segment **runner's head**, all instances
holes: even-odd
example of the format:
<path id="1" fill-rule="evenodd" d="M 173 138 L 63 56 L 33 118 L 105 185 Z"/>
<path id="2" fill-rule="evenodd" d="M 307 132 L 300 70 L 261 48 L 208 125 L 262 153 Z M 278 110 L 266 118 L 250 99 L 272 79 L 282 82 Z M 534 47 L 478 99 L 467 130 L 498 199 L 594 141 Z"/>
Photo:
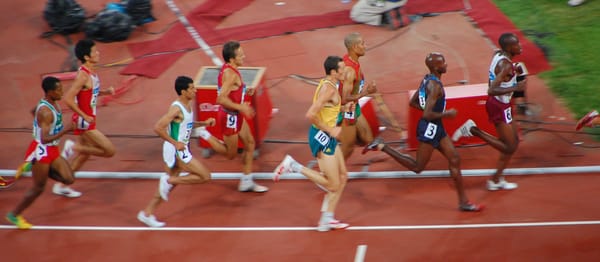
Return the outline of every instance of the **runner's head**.
<path id="1" fill-rule="evenodd" d="M 222 55 L 225 62 L 235 66 L 240 66 L 243 64 L 245 56 L 244 52 L 239 42 L 235 41 L 230 41 L 226 43 L 223 45 Z"/>
<path id="2" fill-rule="evenodd" d="M 47 76 L 49 77 L 45 77 L 42 81 L 42 88 L 47 98 L 51 99 L 56 101 L 61 99 L 63 94 L 62 84 L 58 78 L 51 76 Z"/>
<path id="3" fill-rule="evenodd" d="M 355 32 L 348 34 L 344 39 L 344 44 L 348 51 L 348 55 L 353 53 L 357 55 L 358 57 L 363 56 L 365 55 L 366 49 L 366 45 L 362 37 L 359 33 Z"/>
<path id="4" fill-rule="evenodd" d="M 79 41 L 78 42 L 75 47 L 75 56 L 82 62 L 80 63 L 85 63 L 88 61 L 93 63 L 97 63 L 99 60 L 99 53 L 97 49 L 94 41 L 89 39 L 83 39 Z"/>
<path id="5" fill-rule="evenodd" d="M 522 50 L 522 48 L 519 41 L 517 36 L 513 33 L 503 33 L 499 38 L 498 43 L 502 51 L 506 52 L 507 53 L 512 56 L 520 54 Z"/>
<path id="6" fill-rule="evenodd" d="M 425 63 L 428 68 L 432 74 L 440 75 L 444 73 L 446 73 L 447 67 L 443 54 L 437 52 L 433 52 L 429 54 L 428 54 L 425 60 Z"/>
<path id="7" fill-rule="evenodd" d="M 185 76 L 178 76 L 175 81 L 175 90 L 178 96 L 179 94 L 179 96 L 184 92 L 182 91 L 187 90 L 190 88 L 195 88 L 193 84 L 193 80 L 189 77 Z"/>

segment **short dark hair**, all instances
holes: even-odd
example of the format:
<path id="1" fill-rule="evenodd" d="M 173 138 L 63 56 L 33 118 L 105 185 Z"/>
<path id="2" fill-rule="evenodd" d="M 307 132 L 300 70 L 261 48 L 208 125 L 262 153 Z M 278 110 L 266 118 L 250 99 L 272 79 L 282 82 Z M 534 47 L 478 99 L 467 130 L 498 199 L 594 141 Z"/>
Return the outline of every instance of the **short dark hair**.
<path id="1" fill-rule="evenodd" d="M 223 47 L 222 54 L 225 63 L 228 63 L 230 59 L 235 58 L 236 56 L 235 50 L 239 49 L 240 47 L 240 43 L 236 41 L 230 41 L 226 43 L 225 43 Z"/>
<path id="2" fill-rule="evenodd" d="M 42 81 L 42 88 L 46 94 L 51 91 L 55 90 L 58 86 L 58 83 L 61 81 L 57 78 L 52 76 L 46 76 Z"/>
<path id="3" fill-rule="evenodd" d="M 506 50 L 507 47 L 512 44 L 516 41 L 518 41 L 518 40 L 517 36 L 513 33 L 507 32 L 508 33 L 504 33 L 499 37 L 498 42 L 499 45 L 502 50 Z"/>
<path id="4" fill-rule="evenodd" d="M 85 63 L 85 56 L 91 56 L 91 50 L 94 45 L 95 47 L 95 43 L 93 40 L 89 39 L 83 39 L 77 42 L 74 50 L 75 54 L 76 57 L 83 63 Z"/>
<path id="5" fill-rule="evenodd" d="M 182 91 L 188 89 L 190 83 L 193 83 L 193 81 L 190 77 L 184 76 L 178 76 L 175 82 L 175 90 L 177 94 L 177 95 L 181 95 Z"/>
<path id="6" fill-rule="evenodd" d="M 329 56 L 325 59 L 324 63 L 324 67 L 326 74 L 326 75 L 330 75 L 331 70 L 338 70 L 339 68 L 339 62 L 343 61 L 343 59 L 341 57 L 337 56 Z"/>

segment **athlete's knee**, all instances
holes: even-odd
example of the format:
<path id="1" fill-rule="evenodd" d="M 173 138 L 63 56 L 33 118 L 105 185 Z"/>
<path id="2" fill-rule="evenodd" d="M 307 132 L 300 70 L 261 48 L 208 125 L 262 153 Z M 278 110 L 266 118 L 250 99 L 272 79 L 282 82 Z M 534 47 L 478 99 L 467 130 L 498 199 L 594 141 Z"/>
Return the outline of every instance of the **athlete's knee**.
<path id="1" fill-rule="evenodd" d="M 450 167 L 459 167 L 460 165 L 460 158 L 458 154 L 453 154 L 453 155 L 449 157 L 448 162 Z"/>
<path id="2" fill-rule="evenodd" d="M 115 155 L 116 151 L 115 147 L 111 145 L 112 146 L 109 146 L 104 149 L 104 153 L 103 156 L 106 157 L 111 157 Z"/>

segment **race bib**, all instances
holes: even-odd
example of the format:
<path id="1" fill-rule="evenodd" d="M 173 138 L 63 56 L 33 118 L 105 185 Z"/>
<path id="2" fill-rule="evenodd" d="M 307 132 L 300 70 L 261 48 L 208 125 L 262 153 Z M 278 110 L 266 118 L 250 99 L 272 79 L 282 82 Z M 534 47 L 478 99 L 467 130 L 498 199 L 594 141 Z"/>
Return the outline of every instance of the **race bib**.
<path id="1" fill-rule="evenodd" d="M 511 107 L 508 107 L 508 108 L 504 110 L 504 114 L 505 118 L 507 124 L 510 124 L 511 123 L 513 119 L 512 118 L 512 114 Z"/>
<path id="2" fill-rule="evenodd" d="M 345 119 L 349 119 L 353 120 L 354 118 L 354 111 L 348 111 L 350 112 L 346 112 L 344 113 L 344 117 Z"/>
<path id="3" fill-rule="evenodd" d="M 324 132 L 320 130 L 315 134 L 314 138 L 318 143 L 324 146 L 328 145 L 330 140 L 330 139 L 329 135 Z"/>
<path id="4" fill-rule="evenodd" d="M 428 124 L 425 131 L 424 136 L 425 137 L 431 139 L 433 139 L 437 133 L 438 125 L 437 125 L 433 123 L 428 123 Z"/>
<path id="5" fill-rule="evenodd" d="M 236 129 L 237 127 L 237 123 L 238 119 L 237 115 L 231 114 L 227 114 L 227 119 L 226 128 Z"/>
<path id="6" fill-rule="evenodd" d="M 39 160 L 43 158 L 48 156 L 47 146 L 43 144 L 38 144 L 35 153 L 35 159 Z"/>

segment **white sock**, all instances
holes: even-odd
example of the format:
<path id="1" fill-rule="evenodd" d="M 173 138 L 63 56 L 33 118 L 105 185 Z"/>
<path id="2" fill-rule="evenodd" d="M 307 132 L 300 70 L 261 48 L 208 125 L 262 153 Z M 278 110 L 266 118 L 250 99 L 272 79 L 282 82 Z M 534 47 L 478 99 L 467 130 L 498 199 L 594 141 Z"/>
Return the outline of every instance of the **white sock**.
<path id="1" fill-rule="evenodd" d="M 252 182 L 253 180 L 253 176 L 252 174 L 248 174 L 248 175 L 243 174 L 240 179 L 242 183 L 243 182 Z"/>

